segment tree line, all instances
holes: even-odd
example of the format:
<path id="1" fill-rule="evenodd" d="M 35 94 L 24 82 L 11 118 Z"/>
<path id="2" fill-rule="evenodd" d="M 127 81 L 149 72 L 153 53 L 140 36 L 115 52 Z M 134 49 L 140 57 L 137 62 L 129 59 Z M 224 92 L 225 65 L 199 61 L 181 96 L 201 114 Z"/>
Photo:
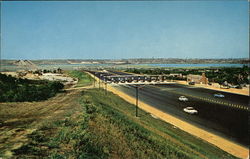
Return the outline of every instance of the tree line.
<path id="1" fill-rule="evenodd" d="M 53 96 L 63 88 L 65 86 L 61 83 L 56 81 L 38 80 L 31 80 L 19 78 L 16 78 L 9 75 L 1 74 L 0 72 L 0 102 L 15 102 L 34 101 L 38 101 L 45 100 Z"/>

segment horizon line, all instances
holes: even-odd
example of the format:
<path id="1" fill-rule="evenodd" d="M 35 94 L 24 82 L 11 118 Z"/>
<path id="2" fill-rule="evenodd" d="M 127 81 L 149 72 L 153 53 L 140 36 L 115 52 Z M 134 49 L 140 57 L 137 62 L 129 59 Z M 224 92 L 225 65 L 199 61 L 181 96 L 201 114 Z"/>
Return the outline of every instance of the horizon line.
<path id="1" fill-rule="evenodd" d="M 120 58 L 115 59 L 109 58 L 111 59 L 107 58 L 95 58 L 97 59 L 91 58 L 82 59 L 80 58 L 73 59 L 65 58 L 55 58 L 45 59 L 47 58 L 41 59 L 28 59 L 24 58 L 16 59 L 0 59 L 1 60 L 130 60 L 143 59 L 147 60 L 152 59 L 150 60 L 157 59 L 173 59 L 190 60 L 209 60 L 213 59 L 211 60 L 230 59 L 235 59 L 233 60 L 242 59 L 249 59 L 250 61 L 250 58 L 248 57 L 243 57 L 235 58 L 237 57 L 229 58 L 177 58 L 173 57 L 169 58 L 160 58 L 162 57 L 157 58 L 151 57 L 153 58 Z"/>

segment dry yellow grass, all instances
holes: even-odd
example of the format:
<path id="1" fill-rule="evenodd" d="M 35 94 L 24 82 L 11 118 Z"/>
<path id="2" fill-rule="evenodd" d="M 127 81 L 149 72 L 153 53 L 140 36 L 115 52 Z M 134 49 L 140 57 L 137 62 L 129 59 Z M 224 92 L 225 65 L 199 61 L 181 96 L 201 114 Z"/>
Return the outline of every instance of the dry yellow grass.
<path id="1" fill-rule="evenodd" d="M 80 95 L 80 91 L 74 90 L 75 91 L 70 91 L 58 94 L 58 95 L 48 100 L 39 102 L 27 102 L 5 103 L 0 103 L 0 152 L 6 157 L 12 157 L 12 151 L 19 148 L 28 140 L 27 136 L 36 130 L 43 125 L 65 118 L 67 114 L 80 110 L 82 109 L 77 99 Z"/>

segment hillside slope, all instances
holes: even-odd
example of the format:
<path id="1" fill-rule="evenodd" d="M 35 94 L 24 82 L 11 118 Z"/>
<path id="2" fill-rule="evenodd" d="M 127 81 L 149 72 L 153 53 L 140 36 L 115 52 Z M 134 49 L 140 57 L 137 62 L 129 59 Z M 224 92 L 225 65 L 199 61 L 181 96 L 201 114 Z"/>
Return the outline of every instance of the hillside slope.
<path id="1" fill-rule="evenodd" d="M 1 140 L 0 151 L 1 157 L 11 157 L 27 158 L 32 157 L 73 158 L 191 158 L 234 158 L 234 157 L 213 146 L 182 131 L 173 126 L 162 121 L 154 118 L 149 114 L 141 110 L 139 118 L 134 116 L 134 106 L 126 102 L 119 97 L 111 93 L 105 95 L 105 91 L 97 89 L 86 89 L 82 91 L 75 90 L 59 94 L 55 97 L 43 102 L 8 103 L 0 104 L 1 109 L 0 113 L 2 125 L 0 126 L 1 132 Z"/>

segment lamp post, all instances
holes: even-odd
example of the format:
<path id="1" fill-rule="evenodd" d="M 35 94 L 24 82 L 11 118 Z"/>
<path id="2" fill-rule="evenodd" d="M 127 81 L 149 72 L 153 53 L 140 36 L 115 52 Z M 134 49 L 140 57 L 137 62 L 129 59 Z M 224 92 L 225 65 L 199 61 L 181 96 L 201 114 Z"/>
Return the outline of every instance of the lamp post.
<path id="1" fill-rule="evenodd" d="M 100 74 L 99 79 L 99 91 L 100 89 L 101 85 L 100 87 L 101 82 L 101 78 L 102 74 Z"/>
<path id="2" fill-rule="evenodd" d="M 139 89 L 145 86 L 146 85 L 141 85 L 143 86 L 135 86 L 136 90 L 136 117 L 138 117 L 138 103 L 139 93 Z"/>
<path id="3" fill-rule="evenodd" d="M 136 117 L 138 117 L 138 87 L 136 85 Z"/>
<path id="4" fill-rule="evenodd" d="M 96 76 L 96 72 L 94 72 L 94 89 L 95 87 Z"/>
<path id="5" fill-rule="evenodd" d="M 105 95 L 107 95 L 107 82 L 105 82 Z"/>
<path id="6" fill-rule="evenodd" d="M 105 91 L 105 95 L 107 95 L 107 85 L 108 81 L 107 83 L 107 78 L 108 77 L 104 76 L 104 82 L 105 88 L 104 86 Z"/>

